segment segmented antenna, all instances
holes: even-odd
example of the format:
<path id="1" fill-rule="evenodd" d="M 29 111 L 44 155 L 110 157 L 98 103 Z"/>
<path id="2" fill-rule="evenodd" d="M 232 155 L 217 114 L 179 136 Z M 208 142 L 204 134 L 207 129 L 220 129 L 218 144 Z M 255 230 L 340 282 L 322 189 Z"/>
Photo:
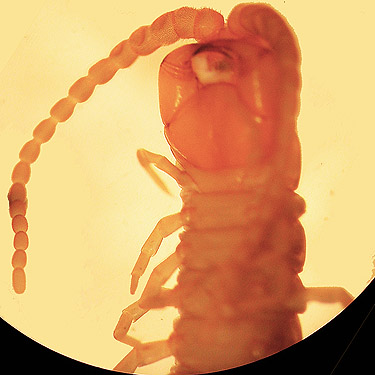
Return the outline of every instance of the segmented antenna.
<path id="1" fill-rule="evenodd" d="M 19 161 L 14 168 L 11 176 L 12 184 L 8 194 L 9 210 L 12 221 L 12 228 L 15 233 L 14 240 L 15 251 L 12 258 L 13 274 L 13 287 L 16 293 L 24 293 L 26 286 L 26 276 L 24 270 L 27 261 L 26 250 L 29 244 L 27 232 L 28 224 L 26 217 L 27 205 L 27 198 L 26 185 L 30 179 L 31 173 L 30 165 L 36 161 L 40 153 L 41 145 L 49 141 L 55 132 L 57 124 L 67 121 L 72 115 L 77 103 L 82 103 L 88 100 L 92 94 L 96 86 L 104 84 L 111 80 L 117 71 L 128 67 L 140 56 L 148 55 L 162 46 L 170 45 L 181 39 L 193 38 L 199 41 L 207 40 L 215 36 L 224 26 L 223 16 L 210 8 L 197 9 L 184 7 L 174 11 L 166 13 L 158 18 L 149 26 L 143 26 L 133 32 L 130 38 L 119 43 L 110 53 L 108 57 L 99 61 L 89 69 L 88 75 L 77 80 L 69 89 L 68 96 L 58 101 L 50 110 L 50 117 L 40 122 L 33 131 L 33 139 L 24 144 L 19 154 Z"/>

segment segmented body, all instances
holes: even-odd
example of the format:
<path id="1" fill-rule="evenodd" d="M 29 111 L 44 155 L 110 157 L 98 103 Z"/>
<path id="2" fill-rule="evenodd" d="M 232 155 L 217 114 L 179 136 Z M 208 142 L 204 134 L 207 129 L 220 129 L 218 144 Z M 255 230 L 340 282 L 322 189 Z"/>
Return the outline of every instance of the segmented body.
<path id="1" fill-rule="evenodd" d="M 177 253 L 181 259 L 181 267 L 176 288 L 180 317 L 174 326 L 174 331 L 169 340 L 173 354 L 177 360 L 176 373 L 194 373 L 219 370 L 249 363 L 279 351 L 299 341 L 302 337 L 297 313 L 304 312 L 305 303 L 301 297 L 304 289 L 297 274 L 302 270 L 305 254 L 305 243 L 304 232 L 297 218 L 304 212 L 304 202 L 299 196 L 279 186 L 270 188 L 268 179 L 255 186 L 247 186 L 247 190 L 220 191 L 201 193 L 182 191 L 185 230 L 181 236 L 181 242 L 177 248 Z"/>
<path id="2" fill-rule="evenodd" d="M 31 175 L 30 165 L 37 160 L 42 144 L 51 139 L 58 123 L 69 120 L 76 105 L 89 99 L 96 86 L 108 82 L 118 70 L 130 66 L 138 56 L 150 54 L 161 46 L 171 44 L 180 39 L 194 38 L 199 43 L 181 47 L 168 55 L 162 63 L 159 75 L 160 110 L 167 140 L 176 159 L 176 166 L 162 156 L 140 149 L 137 155 L 141 164 L 159 186 L 167 189 L 151 165 L 169 174 L 182 188 L 183 208 L 181 212 L 161 219 L 145 243 L 132 272 L 130 291 L 133 295 L 151 257 L 157 252 L 163 238 L 182 227 L 181 241 L 175 252 L 154 269 L 140 299 L 123 310 L 114 332 L 115 339 L 134 347 L 114 369 L 132 373 L 139 367 L 172 355 L 176 358 L 175 373 L 199 373 L 224 369 L 248 363 L 276 352 L 299 341 L 302 337 L 297 314 L 304 311 L 307 301 L 339 302 L 345 307 L 353 298 L 343 288 L 304 288 L 298 276 L 305 263 L 305 235 L 299 220 L 305 209 L 304 200 L 294 192 L 298 185 L 301 168 L 301 152 L 296 130 L 296 120 L 299 108 L 300 74 L 300 56 L 297 40 L 285 19 L 270 6 L 262 4 L 240 4 L 233 9 L 226 23 L 220 14 L 210 9 L 182 8 L 162 15 L 149 26 L 143 26 L 114 48 L 108 57 L 93 65 L 86 76 L 79 79 L 72 85 L 67 96 L 56 103 L 50 111 L 50 117 L 42 121 L 33 131 L 33 139 L 25 144 L 19 153 L 20 161 L 13 169 L 11 186 L 8 196 L 14 233 L 13 286 L 16 293 L 24 293 L 26 286 L 25 273 L 28 223 L 26 219 L 27 201 L 26 187 Z M 167 306 L 177 306 L 180 315 L 168 340 L 143 343 L 128 335 L 129 326 L 152 308 L 161 308 Z M 163 285 L 179 267 L 177 286 L 173 290 L 163 289 Z"/>

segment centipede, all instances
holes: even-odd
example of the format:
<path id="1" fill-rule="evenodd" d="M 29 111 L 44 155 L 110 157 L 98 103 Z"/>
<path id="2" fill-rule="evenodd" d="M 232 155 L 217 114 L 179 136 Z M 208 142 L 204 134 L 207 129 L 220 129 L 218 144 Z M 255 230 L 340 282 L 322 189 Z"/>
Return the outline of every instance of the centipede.
<path id="1" fill-rule="evenodd" d="M 19 162 L 14 166 L 8 198 L 14 238 L 12 285 L 15 293 L 22 294 L 26 289 L 26 251 L 29 245 L 27 213 L 28 201 L 26 186 L 31 176 L 31 166 L 38 158 L 43 144 L 51 140 L 58 124 L 69 120 L 77 104 L 87 102 L 97 86 L 109 82 L 119 70 L 128 68 L 139 58 L 181 40 L 195 40 L 170 52 L 161 63 L 159 73 L 159 103 L 165 138 L 175 159 L 175 164 L 164 156 L 144 149 L 137 150 L 138 161 L 154 182 L 164 191 L 168 190 L 158 171 L 164 172 L 181 187 L 182 210 L 160 219 L 142 247 L 131 274 L 130 293 L 135 294 L 140 279 L 166 237 L 180 230 L 180 241 L 174 252 L 154 269 L 139 299 L 123 310 L 113 333 L 114 339 L 133 348 L 113 367 L 116 372 L 133 373 L 142 367 L 173 355 L 175 362 L 170 374 L 192 374 L 213 372 L 241 366 L 274 354 L 302 340 L 301 326 L 298 315 L 304 312 L 309 301 L 341 304 L 343 308 L 351 303 L 353 296 L 343 287 L 305 287 L 299 276 L 305 266 L 306 238 L 300 219 L 305 211 L 305 200 L 296 193 L 301 173 L 301 146 L 297 131 L 301 85 L 301 53 L 295 32 L 286 19 L 270 5 L 259 3 L 244 3 L 234 7 L 226 19 L 214 9 L 185 7 L 163 14 L 149 25 L 140 27 L 111 50 L 109 56 L 97 62 L 69 88 L 68 95 L 52 106 L 48 118 L 42 120 L 34 129 L 32 139 L 26 142 L 19 153 Z M 150 310 L 168 307 L 174 306 L 179 312 L 169 339 L 143 343 L 129 333 L 130 327 Z M 176 287 L 166 289 L 165 284 L 178 270 Z"/>

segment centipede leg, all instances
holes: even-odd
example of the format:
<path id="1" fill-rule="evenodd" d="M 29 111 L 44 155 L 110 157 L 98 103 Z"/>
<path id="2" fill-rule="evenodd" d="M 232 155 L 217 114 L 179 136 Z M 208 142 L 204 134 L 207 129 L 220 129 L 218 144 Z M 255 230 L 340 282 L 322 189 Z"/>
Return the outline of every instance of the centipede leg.
<path id="1" fill-rule="evenodd" d="M 345 288 L 339 287 L 310 287 L 306 289 L 306 297 L 307 301 L 314 301 L 324 303 L 340 303 L 344 308 L 352 302 L 354 298 Z"/>
<path id="2" fill-rule="evenodd" d="M 173 292 L 162 287 L 168 280 L 176 270 L 180 264 L 180 260 L 177 253 L 173 253 L 156 267 L 152 272 L 144 290 L 139 301 L 140 307 L 145 308 L 150 308 L 149 304 L 151 304 L 158 300 L 161 296 L 164 301 L 166 295 L 172 298 Z M 172 296 L 170 293 L 168 292 L 172 292 Z M 163 303 L 164 307 L 166 305 Z"/>
<path id="3" fill-rule="evenodd" d="M 131 273 L 132 276 L 130 290 L 131 294 L 134 294 L 137 288 L 139 279 L 144 273 L 146 269 L 149 262 L 150 258 L 156 254 L 161 244 L 162 240 L 183 226 L 180 213 L 175 213 L 177 214 L 170 215 L 160 219 L 144 244 L 141 249 L 141 252 Z"/>
<path id="4" fill-rule="evenodd" d="M 145 314 L 149 310 L 144 305 L 153 300 L 163 296 L 166 292 L 170 297 L 170 290 L 163 290 L 162 286 L 170 277 L 177 268 L 179 264 L 179 260 L 176 253 L 173 253 L 153 270 L 143 293 L 139 301 L 129 306 L 124 310 L 114 331 L 114 337 L 118 340 L 134 347 L 115 367 L 114 370 L 127 373 L 135 371 L 137 367 L 144 366 L 158 361 L 172 355 L 171 351 L 166 340 L 147 343 L 141 343 L 127 334 L 131 324 Z M 160 299 L 165 301 L 165 298 Z"/>
<path id="5" fill-rule="evenodd" d="M 161 170 L 169 175 L 182 187 L 189 188 L 187 187 L 196 188 L 195 183 L 187 173 L 181 170 L 174 165 L 165 157 L 161 155 L 153 153 L 144 149 L 137 150 L 137 157 L 139 161 L 142 166 L 154 181 L 161 189 L 167 193 L 170 193 L 164 183 L 158 175 L 152 168 L 151 165 L 153 165 L 157 168 Z"/>
<path id="6" fill-rule="evenodd" d="M 126 356 L 115 366 L 113 370 L 121 372 L 132 373 L 139 367 L 147 365 L 168 357 L 172 355 L 171 351 L 168 345 L 168 340 L 162 340 L 138 345 L 131 350 L 127 356 Z"/>
<path id="7" fill-rule="evenodd" d="M 158 306 L 156 307 L 163 307 L 168 305 L 173 297 L 173 294 L 171 290 L 163 288 L 162 287 L 178 267 L 180 263 L 177 254 L 173 253 L 156 267 L 152 272 L 140 299 L 123 310 L 122 314 L 117 324 L 113 334 L 115 339 L 121 342 L 135 347 L 139 342 L 127 334 L 132 323 L 137 320 L 149 311 L 150 307 L 148 305 L 156 302 Z"/>
<path id="8" fill-rule="evenodd" d="M 138 340 L 128 335 L 128 332 L 132 323 L 136 321 L 149 311 L 149 309 L 144 309 L 140 307 L 138 301 L 135 302 L 123 310 L 118 322 L 113 333 L 113 335 L 116 340 L 128 345 L 133 346 L 133 347 L 140 343 Z"/>

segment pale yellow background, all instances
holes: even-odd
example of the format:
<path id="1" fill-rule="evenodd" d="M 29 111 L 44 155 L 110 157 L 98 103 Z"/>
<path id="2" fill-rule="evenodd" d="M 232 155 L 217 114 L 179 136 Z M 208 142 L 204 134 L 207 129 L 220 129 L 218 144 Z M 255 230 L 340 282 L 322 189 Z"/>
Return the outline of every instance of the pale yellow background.
<path id="1" fill-rule="evenodd" d="M 6 196 L 10 183 L 10 175 L 21 147 L 31 136 L 33 128 L 48 115 L 50 107 L 66 94 L 70 85 L 98 60 L 107 56 L 111 49 L 140 25 L 149 24 L 162 13 L 184 5 L 212 7 L 227 16 L 235 1 L 138 1 L 133 3 L 122 1 L 35 1 L 13 1 L 14 8 L 2 9 L 0 27 L 2 48 L 0 82 L 0 315 L 11 324 L 39 342 L 63 354 L 100 367 L 112 368 L 130 349 L 112 338 L 112 332 L 122 309 L 135 300 L 128 292 L 130 273 L 141 246 L 158 219 L 181 208 L 177 188 L 170 184 L 175 196 L 171 198 L 160 192 L 138 165 L 135 155 L 136 149 L 142 147 L 171 156 L 163 136 L 157 101 L 157 70 L 164 55 L 174 47 L 161 50 L 151 56 L 139 59 L 130 69 L 118 73 L 112 82 L 97 89 L 88 103 L 78 106 L 72 119 L 60 125 L 53 139 L 43 146 L 40 158 L 32 167 L 32 178 L 28 185 L 30 238 L 26 294 L 19 296 L 11 291 L 11 264 L 13 233 L 10 226 Z M 371 274 L 371 257 L 375 253 L 374 238 L 374 111 L 373 1 L 364 1 L 288 0 L 270 2 L 286 16 L 298 34 L 303 56 L 303 88 L 299 131 L 303 148 L 303 172 L 299 193 L 306 199 L 308 211 L 302 220 L 307 232 L 308 245 L 306 265 L 301 277 L 307 286 L 337 285 L 345 287 L 356 296 L 363 290 Z M 146 342 L 168 337 L 175 311 L 167 309 L 150 313 L 134 325 L 133 334 Z M 340 311 L 339 307 L 310 304 L 302 319 L 304 334 L 308 335 Z M 152 268 L 173 251 L 178 240 L 176 235 L 166 241 L 140 284 L 140 292 Z M 163 374 L 168 372 L 172 360 L 168 359 L 141 369 L 140 373 Z"/>

